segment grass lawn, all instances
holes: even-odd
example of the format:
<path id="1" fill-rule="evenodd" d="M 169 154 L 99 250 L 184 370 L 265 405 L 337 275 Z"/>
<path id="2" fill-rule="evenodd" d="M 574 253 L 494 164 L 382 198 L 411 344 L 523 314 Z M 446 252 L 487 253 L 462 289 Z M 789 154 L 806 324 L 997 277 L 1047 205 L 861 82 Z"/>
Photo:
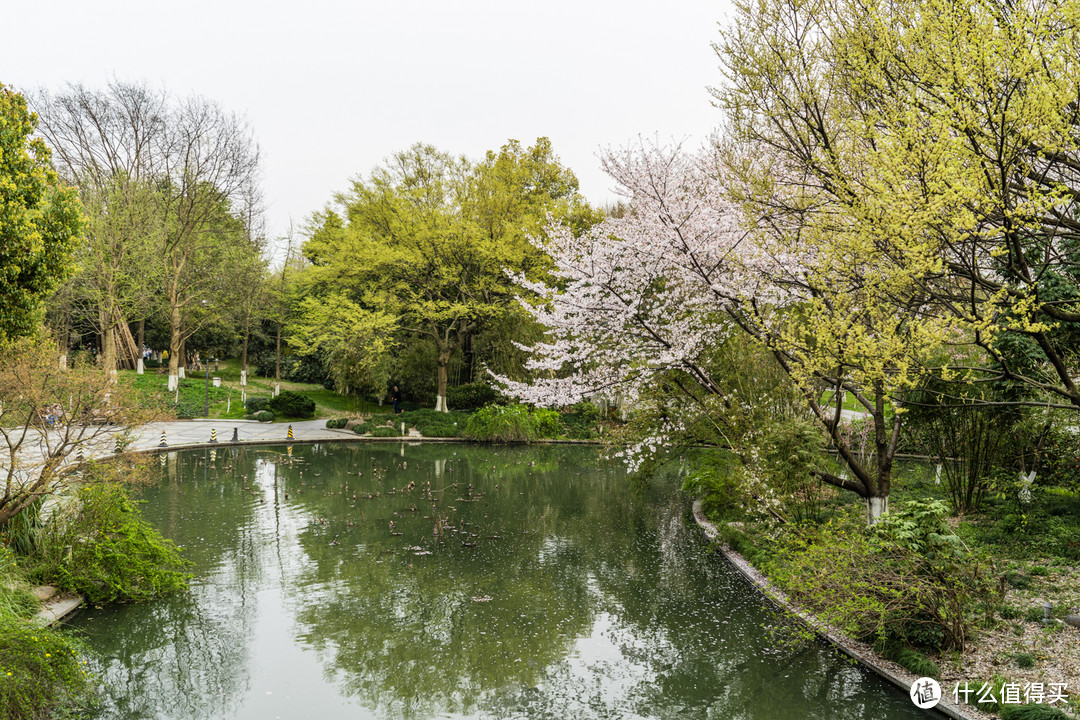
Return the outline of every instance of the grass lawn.
<path id="1" fill-rule="evenodd" d="M 246 389 L 240 385 L 239 359 L 221 361 L 217 368 L 211 367 L 209 389 L 205 372 L 194 371 L 180 381 L 179 392 L 167 392 L 168 376 L 157 368 L 148 368 L 142 376 L 133 371 L 121 371 L 118 376 L 121 383 L 136 388 L 147 403 L 151 403 L 176 413 L 180 417 L 203 417 L 208 397 L 209 403 L 209 418 L 240 419 L 245 413 L 241 397 L 269 397 L 273 395 L 274 379 L 249 375 Z M 391 405 L 380 406 L 375 402 L 352 395 L 344 395 L 326 389 L 321 385 L 281 381 L 281 390 L 297 392 L 316 402 L 316 418 L 328 418 L 359 414 L 391 413 Z M 221 378 L 221 387 L 213 387 L 213 378 Z"/>

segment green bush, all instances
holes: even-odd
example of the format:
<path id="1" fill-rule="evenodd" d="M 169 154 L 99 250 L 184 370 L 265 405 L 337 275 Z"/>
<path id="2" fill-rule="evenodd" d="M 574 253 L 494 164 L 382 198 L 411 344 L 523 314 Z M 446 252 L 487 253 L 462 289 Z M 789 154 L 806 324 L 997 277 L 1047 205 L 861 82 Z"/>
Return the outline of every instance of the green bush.
<path id="1" fill-rule="evenodd" d="M 334 418 L 326 420 L 326 427 L 329 429 L 338 429 L 345 428 L 348 422 L 348 418 L 341 417 L 343 418 Z"/>
<path id="2" fill-rule="evenodd" d="M 530 442 L 536 439 L 539 433 L 527 406 L 516 404 L 504 406 L 488 406 L 477 411 L 469 417 L 464 430 L 464 436 L 474 440 L 498 443 Z"/>
<path id="3" fill-rule="evenodd" d="M 252 418 L 260 422 L 272 422 L 275 416 L 273 412 L 269 410 L 262 410 L 253 414 Z"/>
<path id="4" fill-rule="evenodd" d="M 566 409 L 566 414 L 571 414 L 582 418 L 586 421 L 592 424 L 596 424 L 602 419 L 604 412 L 599 406 L 590 401 L 586 400 L 577 403 Z"/>
<path id="5" fill-rule="evenodd" d="M 531 421 L 539 437 L 544 438 L 556 438 L 563 434 L 563 426 L 559 414 L 554 410 L 542 408 L 534 408 L 531 412 Z"/>
<path id="6" fill-rule="evenodd" d="M 560 413 L 560 420 L 563 426 L 563 433 L 567 438 L 585 440 L 597 438 L 599 435 L 597 422 L 590 419 L 586 416 L 575 413 Z"/>
<path id="7" fill-rule="evenodd" d="M 882 654 L 887 659 L 894 661 L 919 677 L 939 678 L 941 674 L 940 667 L 932 660 L 921 652 L 895 644 L 889 644 Z"/>
<path id="8" fill-rule="evenodd" d="M 353 426 L 353 431 L 357 434 L 362 435 L 367 433 L 371 431 L 372 426 L 366 423 L 360 423 Z"/>
<path id="9" fill-rule="evenodd" d="M 399 413 L 394 419 L 395 427 L 404 422 L 407 427 L 415 427 L 424 437 L 457 437 L 461 435 L 470 414 L 457 411 L 445 412 L 440 412 L 430 409 L 422 409 Z"/>
<path id="10" fill-rule="evenodd" d="M 268 409 L 270 398 L 259 396 L 257 397 L 248 397 L 245 401 L 244 405 L 248 413 L 253 414 Z"/>
<path id="11" fill-rule="evenodd" d="M 695 465 L 695 469 L 684 478 L 682 487 L 683 491 L 694 497 L 702 499 L 702 511 L 711 518 L 719 520 L 738 518 L 743 517 L 743 509 L 749 499 L 740 482 L 741 475 L 732 468 L 734 457 L 728 453 L 719 451 L 708 451 Z"/>
<path id="12" fill-rule="evenodd" d="M 0 614 L 0 717 L 15 720 L 28 720 L 74 714 L 76 710 L 89 708 L 94 699 L 94 689 L 84 663 L 79 656 L 81 646 L 71 637 L 53 629 L 40 627 L 35 621 Z"/>
<path id="13" fill-rule="evenodd" d="M 303 419 L 314 417 L 316 406 L 314 401 L 298 393 L 286 391 L 270 399 L 268 406 L 277 416 L 282 417 Z"/>
<path id="14" fill-rule="evenodd" d="M 766 574 L 801 604 L 826 622 L 859 639 L 934 650 L 963 649 L 970 632 L 972 613 L 978 603 L 998 596 L 985 568 L 962 543 L 958 543 L 936 510 L 948 507 L 938 502 L 898 504 L 889 517 L 870 530 L 855 514 L 826 526 L 805 526 L 777 547 Z"/>
<path id="15" fill-rule="evenodd" d="M 447 388 L 447 402 L 450 407 L 456 410 L 475 410 L 487 405 L 495 404 L 502 398 L 495 389 L 483 382 L 475 382 Z"/>
<path id="16" fill-rule="evenodd" d="M 43 546 L 34 559 L 33 573 L 37 577 L 84 596 L 90 603 L 144 601 L 168 592 L 184 589 L 189 576 L 179 570 L 186 564 L 175 545 L 144 520 L 124 486 L 112 483 L 95 483 L 82 486 L 78 492 L 78 508 L 74 513 L 58 517 L 51 522 Z"/>
<path id="17" fill-rule="evenodd" d="M 395 428 L 383 426 L 378 426 L 371 430 L 371 437 L 400 437 L 400 431 Z"/>

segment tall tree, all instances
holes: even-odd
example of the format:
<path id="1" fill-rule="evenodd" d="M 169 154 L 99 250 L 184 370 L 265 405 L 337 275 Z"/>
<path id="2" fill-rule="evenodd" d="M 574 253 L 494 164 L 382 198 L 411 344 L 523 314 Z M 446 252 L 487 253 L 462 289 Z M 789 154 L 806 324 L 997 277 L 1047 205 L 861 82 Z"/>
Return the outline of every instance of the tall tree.
<path id="1" fill-rule="evenodd" d="M 436 409 L 445 410 L 449 363 L 467 339 L 487 322 L 517 312 L 513 284 L 506 274 L 507 269 L 533 275 L 547 264 L 542 251 L 527 244 L 523 228 L 540 225 L 548 212 L 588 214 L 572 174 L 557 163 L 545 138 L 526 151 L 513 141 L 478 166 L 421 144 L 396 154 L 366 180 L 355 180 L 351 192 L 337 197 L 340 213 L 331 209 L 317 216 L 303 252 L 311 263 L 302 281 L 308 294 L 325 298 L 338 293 L 364 311 L 392 316 L 401 330 L 430 341 L 436 347 Z"/>
<path id="2" fill-rule="evenodd" d="M 38 118 L 30 112 L 23 96 L 0 84 L 0 339 L 25 336 L 33 332 L 40 319 L 40 303 L 72 270 L 72 255 L 82 234 L 84 222 L 76 191 L 64 185 L 50 166 L 50 151 L 42 140 L 31 137 Z"/>
<path id="3" fill-rule="evenodd" d="M 55 98 L 42 91 L 37 102 L 43 116 L 43 131 L 58 148 L 58 165 L 84 189 L 84 201 L 94 209 L 90 249 L 84 272 L 105 341 L 106 361 L 112 364 L 112 333 L 118 327 L 127 328 L 122 313 L 148 294 L 144 285 L 151 282 L 165 303 L 170 327 L 170 388 L 175 389 L 186 339 L 228 306 L 226 292 L 233 286 L 228 277 L 251 246 L 244 228 L 244 209 L 257 207 L 258 152 L 247 124 L 209 100 L 196 97 L 175 101 L 166 93 L 137 84 L 115 82 L 99 92 L 76 85 Z"/>
<path id="4" fill-rule="evenodd" d="M 871 520 L 886 512 L 900 419 L 889 415 L 885 399 L 917 380 L 919 360 L 935 338 L 936 322 L 921 315 L 917 304 L 900 307 L 895 298 L 912 298 L 907 278 L 882 276 L 872 283 L 874 253 L 856 261 L 868 248 L 857 233 L 843 232 L 834 224 L 829 233 L 804 224 L 788 226 L 761 221 L 736 202 L 725 155 L 717 147 L 695 154 L 643 143 L 640 147 L 606 154 L 602 164 L 629 199 L 629 211 L 621 217 L 611 217 L 578 239 L 569 228 L 553 228 L 544 246 L 555 261 L 554 283 L 524 283 L 543 299 L 532 310 L 550 332 L 548 340 L 533 347 L 532 368 L 552 374 L 527 384 L 503 381 L 511 393 L 545 406 L 571 404 L 592 393 L 619 394 L 631 402 L 661 385 L 677 387 L 710 417 L 722 436 L 751 464 L 759 429 L 750 422 L 737 384 L 717 372 L 715 359 L 733 333 L 744 331 L 769 350 L 802 395 L 807 409 L 850 467 L 853 478 L 818 470 L 820 480 L 864 497 Z M 873 424 L 874 453 L 864 457 L 844 431 L 840 404 L 827 408 L 820 401 L 825 386 L 854 391 Z M 687 418 L 663 412 L 658 423 L 631 454 L 647 455 L 663 447 L 686 427 Z M 795 244 L 788 232 L 801 232 Z"/>
<path id="5" fill-rule="evenodd" d="M 1080 390 L 1075 381 L 1075 344 L 1080 328 L 1080 274 L 1076 273 L 1080 202 L 1080 69 L 1074 61 L 1080 49 L 1079 5 L 1073 0 L 1001 3 L 994 0 L 960 3 L 932 0 L 878 2 L 765 0 L 739 3 L 736 19 L 717 47 L 728 81 L 715 91 L 718 103 L 728 111 L 738 138 L 783 159 L 784 174 L 771 173 L 767 165 L 747 166 L 757 186 L 782 184 L 794 192 L 771 194 L 785 200 L 773 209 L 773 216 L 828 212 L 845 217 L 880 248 L 879 267 L 888 274 L 907 274 L 931 304 L 956 327 L 955 343 L 975 346 L 980 352 L 963 352 L 964 363 L 931 369 L 943 382 L 1000 381 L 1028 386 L 1027 397 L 989 399 L 985 402 L 1080 407 Z"/>

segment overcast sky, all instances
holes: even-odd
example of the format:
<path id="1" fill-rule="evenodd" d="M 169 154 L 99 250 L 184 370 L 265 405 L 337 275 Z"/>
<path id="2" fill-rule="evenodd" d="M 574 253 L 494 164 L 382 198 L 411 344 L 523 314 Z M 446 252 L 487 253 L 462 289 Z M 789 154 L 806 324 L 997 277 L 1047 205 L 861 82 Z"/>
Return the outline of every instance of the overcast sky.
<path id="1" fill-rule="evenodd" d="M 112 0 L 15 2 L 4 10 L 5 32 L 0 47 L 0 82 L 24 91 L 41 86 L 59 92 L 68 81 L 101 88 L 113 77 L 126 81 L 146 81 L 177 95 L 200 94 L 248 118 L 261 145 L 269 233 L 283 235 L 291 218 L 298 227 L 358 175 L 365 175 L 391 153 L 420 141 L 476 159 L 514 137 L 529 146 L 538 136 L 549 136 L 561 161 L 575 172 L 587 199 L 600 204 L 615 197 L 595 155 L 601 147 L 625 145 L 642 135 L 701 142 L 720 121 L 706 88 L 722 81 L 711 45 L 730 10 L 727 1 L 679 0 L 670 4 L 632 0 L 550 0 L 538 3 L 486 0 L 346 2 L 323 0 L 197 0 L 181 3 Z"/>

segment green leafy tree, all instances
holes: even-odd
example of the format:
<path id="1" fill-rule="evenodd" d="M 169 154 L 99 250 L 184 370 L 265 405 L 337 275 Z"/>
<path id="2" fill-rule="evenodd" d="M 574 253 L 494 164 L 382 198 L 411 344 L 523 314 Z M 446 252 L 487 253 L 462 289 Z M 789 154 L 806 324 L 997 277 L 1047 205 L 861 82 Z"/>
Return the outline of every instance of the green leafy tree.
<path id="1" fill-rule="evenodd" d="M 40 319 L 40 304 L 73 270 L 72 257 L 82 233 L 84 222 L 76 191 L 64 185 L 50 166 L 51 153 L 41 139 L 31 137 L 38 121 L 22 95 L 0 84 L 0 339 L 30 335 Z"/>
<path id="2" fill-rule="evenodd" d="M 371 318 L 360 326 L 387 325 L 392 317 L 400 331 L 434 344 L 436 368 L 436 410 L 447 410 L 446 395 L 449 365 L 460 349 L 480 330 L 508 317 L 521 316 L 515 299 L 516 287 L 508 272 L 532 276 L 545 270 L 545 254 L 525 241 L 530 228 L 539 228 L 550 211 L 581 218 L 585 223 L 591 215 L 578 194 L 573 174 L 558 165 L 545 138 L 527 151 L 514 141 L 476 166 L 423 144 L 396 154 L 367 179 L 356 179 L 350 192 L 337 197 L 338 209 L 317 214 L 303 251 L 310 264 L 299 282 L 304 294 L 314 297 L 342 296 L 333 302 L 341 310 L 348 299 L 354 318 L 362 312 L 381 314 L 385 321 Z M 312 334 L 301 328 L 298 335 Z"/>

